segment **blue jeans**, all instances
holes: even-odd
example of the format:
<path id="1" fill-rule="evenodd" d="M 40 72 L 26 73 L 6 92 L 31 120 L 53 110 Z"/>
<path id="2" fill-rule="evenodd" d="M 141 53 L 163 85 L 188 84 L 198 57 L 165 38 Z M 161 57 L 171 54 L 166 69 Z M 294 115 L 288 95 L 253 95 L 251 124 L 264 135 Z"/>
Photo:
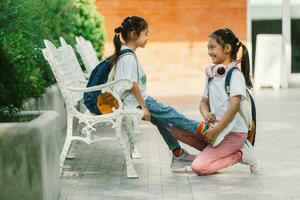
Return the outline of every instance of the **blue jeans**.
<path id="1" fill-rule="evenodd" d="M 196 133 L 199 126 L 199 122 L 196 121 L 191 119 L 186 118 L 184 115 L 176 111 L 173 107 L 169 106 L 167 106 L 158 102 L 153 98 L 152 97 L 148 97 L 145 102 L 151 115 L 151 122 L 157 127 L 159 131 L 166 143 L 169 147 L 170 150 L 172 150 L 180 147 L 179 143 L 171 134 L 171 129 L 172 125 L 173 125 L 179 128 L 192 133 Z"/>

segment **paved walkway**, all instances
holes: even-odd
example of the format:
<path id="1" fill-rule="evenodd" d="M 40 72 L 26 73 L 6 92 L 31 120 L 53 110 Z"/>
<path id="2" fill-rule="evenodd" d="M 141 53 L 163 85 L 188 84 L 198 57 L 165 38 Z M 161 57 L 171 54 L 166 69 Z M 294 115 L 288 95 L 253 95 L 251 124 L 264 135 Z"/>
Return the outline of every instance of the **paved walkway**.
<path id="1" fill-rule="evenodd" d="M 172 200 L 179 199 L 220 200 L 244 199 L 267 200 L 292 200 L 300 199 L 300 130 L 298 126 L 300 117 L 300 89 L 291 89 L 278 91 L 264 90 L 256 93 L 256 97 L 258 113 L 258 124 L 256 149 L 261 162 L 261 170 L 259 174 L 250 174 L 248 166 L 237 164 L 221 171 L 217 174 L 203 177 L 195 175 L 190 168 L 174 171 L 169 169 L 171 155 L 155 127 L 149 124 L 144 124 L 142 129 L 143 133 L 138 136 L 139 140 L 138 144 L 143 158 L 133 161 L 140 179 L 127 179 L 124 167 L 124 159 L 120 149 L 114 142 L 107 142 L 91 145 L 79 144 L 77 150 L 77 158 L 66 162 L 66 171 L 78 172 L 81 176 L 64 176 L 61 180 L 61 199 L 75 200 L 114 199 L 168 199 Z M 162 101 L 173 105 L 181 112 L 194 119 L 201 119 L 198 113 L 198 105 L 199 97 L 192 97 L 178 98 L 158 98 Z M 192 152 L 197 153 L 193 148 L 185 147 Z"/>

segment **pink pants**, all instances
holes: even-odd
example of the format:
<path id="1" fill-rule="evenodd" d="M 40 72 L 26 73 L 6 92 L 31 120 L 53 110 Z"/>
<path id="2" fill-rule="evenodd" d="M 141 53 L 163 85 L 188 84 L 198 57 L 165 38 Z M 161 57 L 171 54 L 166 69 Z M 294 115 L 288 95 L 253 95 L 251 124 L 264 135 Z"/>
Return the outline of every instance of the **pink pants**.
<path id="1" fill-rule="evenodd" d="M 242 153 L 241 149 L 243 145 L 247 138 L 247 133 L 238 133 L 232 132 L 225 136 L 221 143 L 214 147 L 211 145 L 207 145 L 207 143 L 200 140 L 190 133 L 182 130 L 172 126 L 171 134 L 177 139 L 201 151 L 202 151 L 192 163 L 192 170 L 199 175 L 207 175 L 212 174 L 222 169 L 230 166 L 240 161 L 242 157 Z"/>

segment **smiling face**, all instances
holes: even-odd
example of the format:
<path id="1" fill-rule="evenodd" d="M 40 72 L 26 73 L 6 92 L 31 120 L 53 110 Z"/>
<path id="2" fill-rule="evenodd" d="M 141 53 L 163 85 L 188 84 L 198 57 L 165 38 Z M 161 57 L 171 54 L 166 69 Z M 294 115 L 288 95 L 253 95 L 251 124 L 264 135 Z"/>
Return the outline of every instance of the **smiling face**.
<path id="1" fill-rule="evenodd" d="M 230 45 L 225 45 L 223 46 L 217 42 L 215 38 L 209 37 L 208 43 L 207 46 L 208 50 L 208 54 L 211 58 L 213 64 L 219 64 L 227 62 L 227 60 L 230 60 L 230 49 L 231 51 Z"/>
<path id="2" fill-rule="evenodd" d="M 224 58 L 225 56 L 223 51 L 223 47 L 219 44 L 217 42 L 214 38 L 210 37 L 208 41 L 207 47 L 208 49 L 208 55 L 209 55 L 211 59 L 213 64 L 219 64 L 223 62 L 225 58 Z"/>

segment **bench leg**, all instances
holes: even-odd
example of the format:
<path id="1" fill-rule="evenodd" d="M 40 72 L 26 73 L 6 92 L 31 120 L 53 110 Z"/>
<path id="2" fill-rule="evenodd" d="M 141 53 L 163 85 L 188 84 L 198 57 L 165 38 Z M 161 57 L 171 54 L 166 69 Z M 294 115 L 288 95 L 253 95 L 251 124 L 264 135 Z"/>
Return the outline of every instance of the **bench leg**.
<path id="1" fill-rule="evenodd" d="M 139 150 L 136 144 L 137 143 L 137 139 L 135 129 L 136 128 L 134 118 L 133 118 L 130 116 L 125 116 L 123 120 L 123 125 L 122 123 L 123 129 L 121 130 L 124 130 L 129 138 L 130 142 L 130 152 L 131 158 L 136 159 L 140 159 L 141 157 Z"/>
<path id="2" fill-rule="evenodd" d="M 140 125 L 139 122 L 140 124 L 140 119 L 138 117 L 134 117 L 133 120 L 132 127 L 133 125 L 133 131 L 130 132 L 130 135 L 131 133 L 133 139 L 132 140 L 132 148 L 133 146 L 131 153 L 131 157 L 134 159 L 138 159 L 142 158 L 142 157 L 136 143 L 137 143 L 137 137 L 136 135 L 141 133 Z"/>
<path id="3" fill-rule="evenodd" d="M 62 174 L 64 162 L 66 158 L 67 154 L 69 150 L 69 148 L 71 144 L 72 139 L 73 125 L 73 116 L 69 116 L 68 114 L 67 121 L 67 130 L 65 142 L 60 156 L 60 174 Z"/>
<path id="4" fill-rule="evenodd" d="M 122 130 L 121 134 L 125 135 L 124 137 L 128 138 L 128 144 L 130 144 L 130 146 L 129 148 L 131 157 L 134 150 L 135 145 L 137 141 L 137 139 L 134 130 L 134 123 L 133 118 L 129 115 L 125 115 L 121 123 L 122 123 Z"/>
<path id="5" fill-rule="evenodd" d="M 123 117 L 121 117 L 117 119 L 116 130 L 116 136 L 119 143 L 120 144 L 123 151 L 124 157 L 125 155 L 125 159 L 127 170 L 127 178 L 138 178 L 138 176 L 133 165 L 132 160 L 130 156 L 130 149 L 129 151 L 130 145 L 130 139 L 128 135 L 126 134 L 122 134 L 122 127 Z M 122 137 L 124 136 L 127 137 L 127 138 Z"/>
<path id="6" fill-rule="evenodd" d="M 134 125 L 134 133 L 138 135 L 142 133 L 140 125 L 140 121 L 141 121 L 138 117 L 134 117 L 133 119 Z"/>
<path id="7" fill-rule="evenodd" d="M 138 159 L 142 158 L 142 157 L 136 144 L 134 147 L 133 153 L 132 151 L 131 157 L 134 159 Z"/>
<path id="8" fill-rule="evenodd" d="M 140 159 L 141 157 L 139 150 L 136 144 L 137 143 L 137 139 L 135 129 L 136 128 L 135 121 L 136 118 L 132 118 L 132 117 L 128 115 L 123 118 L 122 126 L 123 126 L 122 130 L 124 130 L 129 138 L 130 142 L 130 152 L 131 158 L 136 159 Z"/>

